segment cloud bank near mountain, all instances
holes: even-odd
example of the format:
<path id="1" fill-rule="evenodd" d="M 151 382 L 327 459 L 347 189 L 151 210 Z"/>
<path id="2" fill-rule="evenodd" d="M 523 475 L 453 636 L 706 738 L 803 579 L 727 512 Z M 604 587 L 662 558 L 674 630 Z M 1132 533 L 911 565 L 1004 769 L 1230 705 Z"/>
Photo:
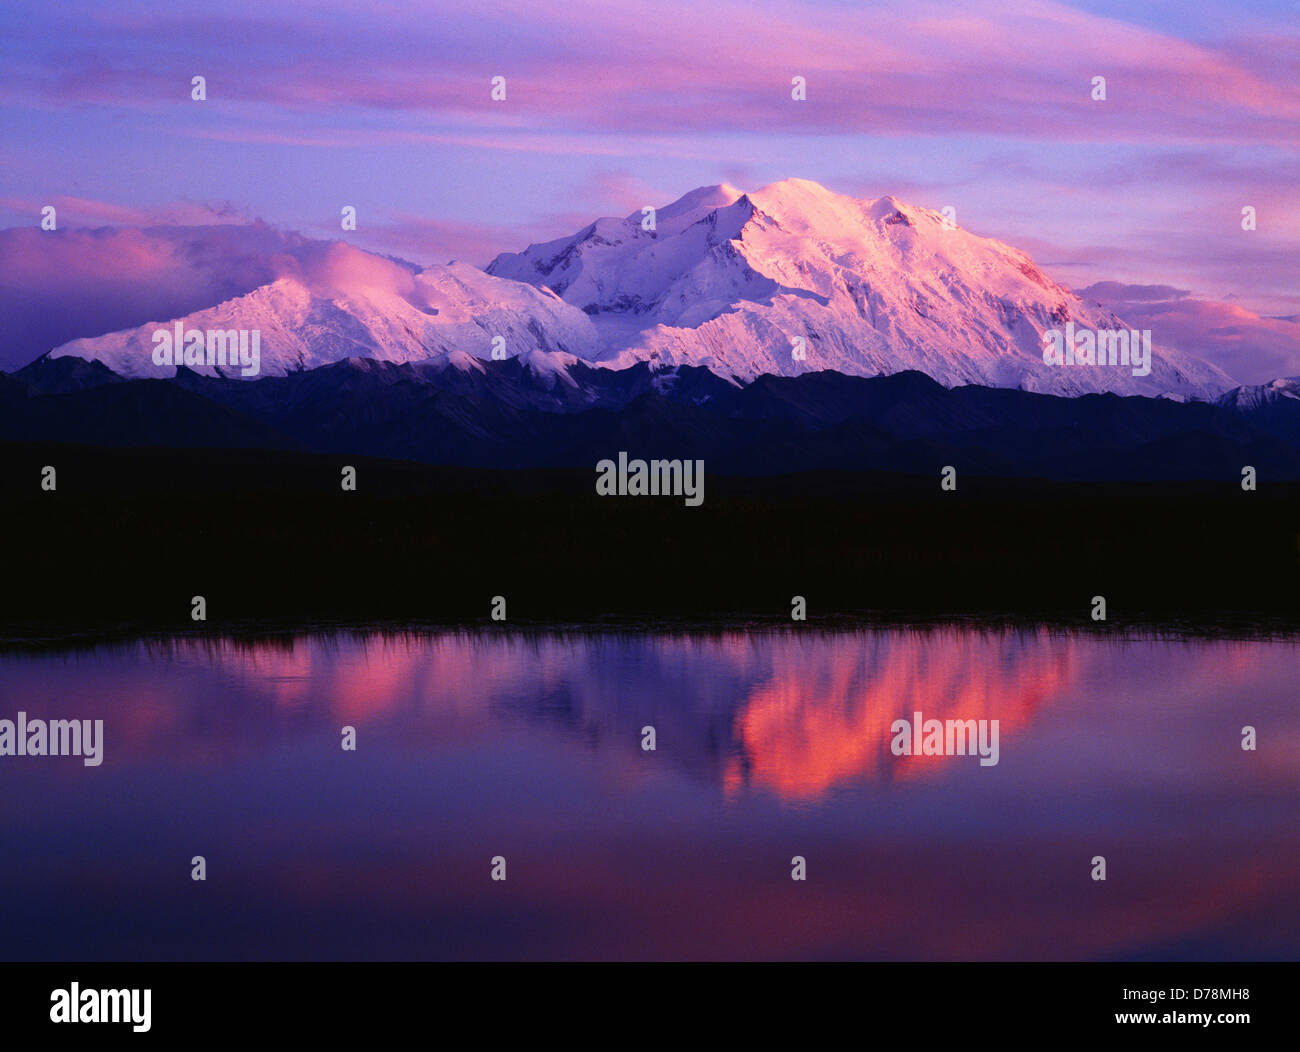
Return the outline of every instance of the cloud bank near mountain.
<path id="1" fill-rule="evenodd" d="M 96 336 L 158 320 L 180 317 L 239 295 L 300 269 L 311 242 L 260 223 L 245 225 L 210 225 L 191 227 L 64 229 L 48 232 L 31 227 L 0 230 L 0 316 L 5 317 L 5 337 L 0 348 L 0 368 L 13 369 L 70 340 Z"/>
<path id="2" fill-rule="evenodd" d="M 1080 290 L 1080 295 L 1097 300 L 1135 325 L 1164 333 L 1171 343 L 1215 364 L 1245 384 L 1262 384 L 1277 378 L 1300 375 L 1300 317 L 1275 318 L 1263 316 L 1239 304 L 1195 297 L 1188 291 L 1165 286 L 1126 285 L 1116 282 L 1100 282 Z"/>

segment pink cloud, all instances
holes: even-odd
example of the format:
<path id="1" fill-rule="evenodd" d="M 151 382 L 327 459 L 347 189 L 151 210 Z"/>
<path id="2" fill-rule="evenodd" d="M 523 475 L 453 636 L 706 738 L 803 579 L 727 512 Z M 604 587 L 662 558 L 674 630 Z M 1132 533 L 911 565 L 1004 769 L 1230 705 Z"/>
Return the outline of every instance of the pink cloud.
<path id="1" fill-rule="evenodd" d="M 154 108 L 188 97 L 189 76 L 197 70 L 209 76 L 210 105 L 232 109 L 262 103 L 344 119 L 365 110 L 431 115 L 480 134 L 488 128 L 641 132 L 726 130 L 942 134 L 991 133 L 1065 141 L 1295 142 L 1300 136 L 1299 61 L 1285 39 L 1252 37 L 1200 44 L 1045 0 L 976 0 L 955 13 L 948 4 L 920 1 L 810 8 L 798 4 L 669 0 L 652 8 L 576 0 L 549 10 L 544 22 L 516 4 L 444 3 L 435 20 L 419 9 L 392 8 L 385 19 L 232 21 L 177 12 L 106 21 L 107 31 L 122 42 L 109 61 L 71 41 L 37 75 L 16 78 L 8 93 L 57 103 L 82 102 Z M 1097 104 L 1088 97 L 1093 75 L 1107 76 L 1108 100 Z M 489 77 L 507 76 L 507 103 L 489 100 Z M 790 78 L 797 74 L 809 79 L 806 103 L 790 100 Z M 191 43 L 184 50 L 155 50 L 163 34 Z"/>
<path id="2" fill-rule="evenodd" d="M 6 339 L 0 354 L 0 369 L 12 370 L 71 339 L 96 335 L 180 316 L 242 294 L 288 273 L 327 281 L 339 258 L 329 256 L 329 246 L 257 222 L 249 225 L 41 230 L 35 226 L 0 230 L 0 272 L 7 276 L 0 288 L 0 314 L 6 321 Z"/>
<path id="3" fill-rule="evenodd" d="M 1080 294 L 1101 301 L 1132 326 L 1151 329 L 1154 340 L 1203 357 L 1246 384 L 1264 383 L 1280 377 L 1300 375 L 1300 318 L 1268 318 L 1235 303 L 1188 298 L 1186 291 L 1157 286 L 1131 286 L 1116 282 L 1103 282 L 1080 290 Z M 1172 294 L 1160 298 L 1161 290 Z"/>

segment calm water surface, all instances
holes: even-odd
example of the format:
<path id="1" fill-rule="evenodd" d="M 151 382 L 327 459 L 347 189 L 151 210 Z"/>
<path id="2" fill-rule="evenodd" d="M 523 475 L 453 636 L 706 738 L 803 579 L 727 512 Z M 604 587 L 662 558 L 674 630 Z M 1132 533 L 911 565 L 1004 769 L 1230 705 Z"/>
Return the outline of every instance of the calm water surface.
<path id="1" fill-rule="evenodd" d="M 187 639 L 38 654 L 0 653 L 0 717 L 104 719 L 105 762 L 87 769 L 78 758 L 0 757 L 0 955 L 6 959 L 789 958 L 944 959 L 1293 959 L 1300 955 L 1300 649 L 1292 642 L 1112 640 L 1050 632 L 958 629 L 651 635 L 370 634 L 252 643 Z M 890 752 L 890 723 L 920 710 L 926 718 L 999 720 L 998 765 L 967 756 L 897 757 Z M 189 879 L 193 855 L 206 856 L 207 882 Z M 341 727 L 356 727 L 357 752 L 341 750 Z M 490 880 L 491 858 L 507 858 L 507 881 Z M 807 858 L 807 881 L 790 880 L 794 855 Z M 1259 749 L 1242 751 L 1241 728 L 1256 727 Z M 1106 857 L 1107 881 L 1090 880 L 1093 856 Z M 657 751 L 641 750 L 642 727 L 656 727 Z"/>

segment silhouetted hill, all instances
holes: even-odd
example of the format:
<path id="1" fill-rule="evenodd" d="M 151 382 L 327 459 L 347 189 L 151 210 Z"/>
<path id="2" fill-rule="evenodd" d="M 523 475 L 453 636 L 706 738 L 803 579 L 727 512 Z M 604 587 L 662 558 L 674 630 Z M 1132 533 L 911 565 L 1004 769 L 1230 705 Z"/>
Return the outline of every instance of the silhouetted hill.
<path id="1" fill-rule="evenodd" d="M 95 445 L 290 449 L 490 468 L 589 467 L 623 449 L 633 456 L 702 459 L 711 473 L 764 475 L 814 470 L 864 470 L 934 474 L 950 463 L 961 473 L 1088 480 L 1235 479 L 1247 463 L 1268 479 L 1300 478 L 1300 398 L 1228 397 L 1212 403 L 1105 394 L 1068 398 L 1004 389 L 967 386 L 950 390 L 918 372 L 869 379 L 822 371 L 793 377 L 762 376 L 743 386 L 693 366 L 656 372 L 644 363 L 617 372 L 576 362 L 542 369 L 520 360 L 394 364 L 355 358 L 303 372 L 251 381 L 204 377 L 183 368 L 174 379 L 124 381 L 101 365 L 67 357 L 41 360 L 0 380 L 0 441 L 75 441 Z"/>

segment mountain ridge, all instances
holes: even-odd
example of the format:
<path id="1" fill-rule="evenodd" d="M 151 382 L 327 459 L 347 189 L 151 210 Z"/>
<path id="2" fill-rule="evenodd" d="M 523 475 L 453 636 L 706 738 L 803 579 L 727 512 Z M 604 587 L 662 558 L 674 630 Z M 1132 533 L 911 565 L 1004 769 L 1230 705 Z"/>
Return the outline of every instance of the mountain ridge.
<path id="1" fill-rule="evenodd" d="M 1068 323 L 1093 330 L 1128 330 L 1120 318 L 1044 275 L 1027 254 L 1003 242 L 970 234 L 939 213 L 902 202 L 892 195 L 864 201 L 835 193 L 810 180 L 788 179 L 745 194 L 725 185 L 692 191 L 663 211 L 670 221 L 647 231 L 640 213 L 591 223 L 576 234 L 496 257 L 486 271 L 550 289 L 591 316 L 602 338 L 602 363 L 624 365 L 639 359 L 704 366 L 748 380 L 764 372 L 787 375 L 823 368 L 854 375 L 879 375 L 914 367 L 950 387 L 970 383 L 1071 395 L 1104 390 L 1135 394 L 1213 397 L 1236 383 L 1214 366 L 1157 344 L 1149 377 L 1134 376 L 1124 367 L 1062 367 L 1043 364 L 1043 332 Z M 803 338 L 807 364 L 793 356 L 795 337 Z"/>
<path id="2" fill-rule="evenodd" d="M 1264 477 L 1300 478 L 1300 397 L 1261 398 L 1247 388 L 1216 403 L 1100 393 L 1070 397 L 970 385 L 949 389 L 918 370 L 865 379 L 823 370 L 789 378 L 767 374 L 743 384 L 694 365 L 660 369 L 641 361 L 621 371 L 574 359 L 564 381 L 520 358 L 479 362 L 469 370 L 439 360 L 399 363 L 353 358 L 281 377 L 239 380 L 208 377 L 183 367 L 172 380 L 123 379 L 100 365 L 66 357 L 42 360 L 0 378 L 0 442 L 81 442 L 90 445 L 271 448 L 492 468 L 588 467 L 621 449 L 643 456 L 704 459 L 711 473 L 767 476 L 815 470 L 872 470 L 936 476 L 943 465 L 955 464 L 963 474 L 1070 479 L 1220 479 L 1232 485 L 1248 463 Z"/>
<path id="3" fill-rule="evenodd" d="M 830 369 L 847 375 L 874 376 L 917 368 L 949 387 L 971 384 L 1075 395 L 1098 391 L 1211 399 L 1236 385 L 1221 369 L 1156 343 L 1150 376 L 1134 376 L 1126 366 L 1065 367 L 1042 363 L 1043 332 L 1068 322 L 1089 329 L 1127 329 L 1119 317 L 1047 277 L 1026 254 L 1002 242 L 969 234 L 939 213 L 886 196 L 866 201 L 835 193 L 810 180 L 788 179 L 747 193 L 726 184 L 696 188 L 655 212 L 654 229 L 644 229 L 641 214 L 597 219 L 574 234 L 496 257 L 483 271 L 462 262 L 422 269 L 336 241 L 301 252 L 297 271 L 179 319 L 185 329 L 251 329 L 261 332 L 262 375 L 283 375 L 359 355 L 401 363 L 441 357 L 459 369 L 498 354 L 527 357 L 562 380 L 568 367 L 555 353 L 617 370 L 642 360 L 664 365 L 693 365 L 742 380 Z M 179 321 L 170 319 L 62 344 L 48 354 L 99 359 L 124 376 L 171 375 L 152 361 L 152 334 Z"/>

